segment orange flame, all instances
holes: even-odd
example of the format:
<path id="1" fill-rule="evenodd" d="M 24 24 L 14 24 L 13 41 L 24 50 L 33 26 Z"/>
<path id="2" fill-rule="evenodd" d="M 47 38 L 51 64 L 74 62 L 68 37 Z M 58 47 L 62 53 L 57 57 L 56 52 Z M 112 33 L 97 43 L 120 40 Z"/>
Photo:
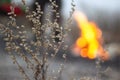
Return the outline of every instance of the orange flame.
<path id="1" fill-rule="evenodd" d="M 80 36 L 75 43 L 73 51 L 78 54 L 79 54 L 83 57 L 86 57 L 90 59 L 96 59 L 94 58 L 99 57 L 105 60 L 107 60 L 109 55 L 108 54 L 102 47 L 101 45 L 102 43 L 102 33 L 101 31 L 94 22 L 89 22 L 87 18 L 82 12 L 76 11 L 75 11 L 73 15 L 73 16 L 76 21 L 78 25 L 80 30 L 81 30 Z"/>

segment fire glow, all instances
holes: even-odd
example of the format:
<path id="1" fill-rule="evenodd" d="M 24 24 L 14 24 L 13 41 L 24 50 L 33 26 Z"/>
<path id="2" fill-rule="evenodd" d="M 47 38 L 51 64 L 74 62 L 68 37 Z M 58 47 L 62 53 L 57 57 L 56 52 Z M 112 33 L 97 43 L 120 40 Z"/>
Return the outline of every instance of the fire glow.
<path id="1" fill-rule="evenodd" d="M 75 11 L 73 15 L 74 18 L 78 25 L 79 29 L 81 32 L 79 37 L 76 41 L 74 45 L 73 52 L 80 55 L 81 56 L 86 58 L 93 59 L 98 58 L 98 57 L 103 59 L 106 60 L 108 59 L 108 54 L 102 47 L 102 33 L 101 31 L 95 23 L 96 22 L 92 22 L 88 21 L 87 17 L 82 12 L 76 11 Z"/>

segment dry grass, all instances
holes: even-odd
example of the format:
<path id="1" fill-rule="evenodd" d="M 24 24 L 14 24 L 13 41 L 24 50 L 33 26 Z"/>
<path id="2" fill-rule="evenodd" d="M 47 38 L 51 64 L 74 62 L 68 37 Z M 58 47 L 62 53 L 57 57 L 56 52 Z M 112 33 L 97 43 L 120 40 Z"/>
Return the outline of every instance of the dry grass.
<path id="1" fill-rule="evenodd" d="M 55 1 L 50 0 L 51 5 L 47 7 L 51 7 L 52 8 L 51 12 L 55 14 L 55 17 L 53 22 L 47 18 L 50 16 L 50 12 L 47 13 L 47 16 L 45 20 L 45 24 L 41 23 L 40 19 L 43 14 L 43 10 L 42 12 L 41 9 L 40 5 L 36 2 L 35 4 L 37 7 L 35 11 L 30 11 L 28 6 L 25 5 L 25 0 L 22 0 L 23 6 L 25 6 L 26 9 L 25 16 L 30 22 L 32 26 L 30 28 L 32 36 L 33 34 L 35 39 L 29 40 L 29 37 L 25 34 L 27 33 L 26 29 L 26 25 L 19 25 L 17 24 L 16 15 L 14 12 L 14 6 L 11 6 L 11 12 L 8 13 L 9 17 L 9 19 L 8 24 L 4 25 L 0 24 L 0 30 L 1 32 L 4 36 L 4 40 L 6 44 L 5 46 L 6 46 L 5 50 L 7 51 L 12 60 L 14 64 L 16 64 L 18 68 L 20 73 L 21 73 L 25 80 L 51 80 L 58 79 L 62 73 L 63 67 L 64 69 L 63 64 L 61 64 L 59 69 L 58 70 L 59 76 L 55 78 L 53 77 L 48 77 L 47 72 L 48 74 L 47 70 L 49 66 L 48 61 L 48 57 L 52 57 L 53 60 L 62 46 L 66 51 L 67 47 L 66 45 L 61 45 L 64 43 L 64 39 L 67 32 L 68 31 L 69 31 L 67 26 L 68 24 L 64 25 L 66 26 L 65 28 L 60 26 L 60 25 L 57 21 L 59 18 L 60 16 L 58 11 L 57 13 L 57 10 L 58 6 L 57 6 Z M 26 68 L 32 72 L 33 73 L 32 78 L 28 73 L 28 72 L 24 70 L 24 69 L 20 64 L 16 57 L 17 56 L 19 56 L 26 64 Z M 49 28 L 50 30 L 49 35 L 46 35 L 46 32 Z M 63 57 L 66 61 L 66 54 L 63 54 Z M 71 19 L 67 20 L 70 21 L 70 20 Z M 57 31 L 57 35 L 56 33 Z M 52 50 L 52 54 L 51 52 Z"/>

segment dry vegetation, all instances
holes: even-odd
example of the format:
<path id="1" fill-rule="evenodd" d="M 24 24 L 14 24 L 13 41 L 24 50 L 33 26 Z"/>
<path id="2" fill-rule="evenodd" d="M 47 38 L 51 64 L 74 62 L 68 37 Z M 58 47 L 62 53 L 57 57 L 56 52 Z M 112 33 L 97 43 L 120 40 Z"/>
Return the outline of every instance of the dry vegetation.
<path id="1" fill-rule="evenodd" d="M 65 27 L 61 27 L 59 23 L 57 21 L 59 18 L 59 12 L 57 12 L 57 10 L 58 6 L 57 6 L 55 1 L 50 0 L 51 5 L 47 7 L 51 7 L 52 8 L 51 12 L 55 13 L 56 16 L 55 17 L 53 22 L 47 18 L 50 16 L 50 12 L 48 13 L 44 24 L 41 23 L 40 19 L 43 14 L 43 10 L 42 12 L 41 9 L 40 5 L 36 2 L 35 4 L 37 7 L 35 11 L 30 11 L 28 6 L 25 5 L 25 0 L 22 0 L 23 6 L 25 6 L 26 10 L 25 14 L 26 18 L 30 21 L 32 26 L 31 29 L 33 36 L 34 34 L 34 39 L 30 40 L 26 34 L 27 33 L 26 28 L 27 27 L 23 24 L 24 25 L 17 25 L 16 15 L 14 12 L 14 6 L 11 6 L 11 12 L 8 13 L 9 17 L 8 25 L 7 23 L 6 25 L 0 24 L 0 31 L 4 36 L 4 40 L 6 44 L 6 46 L 5 50 L 7 51 L 11 58 L 14 64 L 16 64 L 18 68 L 20 73 L 21 73 L 25 80 L 55 80 L 59 78 L 61 73 L 62 73 L 63 68 L 63 64 L 61 64 L 59 69 L 58 70 L 59 76 L 54 77 L 50 77 L 46 74 L 48 73 L 47 70 L 49 66 L 48 59 L 48 57 L 52 56 L 51 57 L 53 60 L 62 46 L 64 51 L 67 49 L 67 45 L 61 45 L 64 43 L 64 39 L 66 34 L 69 30 L 67 27 L 67 23 L 66 23 Z M 31 75 L 27 74 L 28 72 L 24 70 L 24 69 L 20 64 L 16 56 L 18 56 L 22 58 L 22 59 L 26 64 L 26 68 L 32 72 L 33 74 Z M 49 35 L 46 35 L 46 32 L 49 28 L 51 32 L 50 31 Z M 63 54 L 63 57 L 66 61 L 66 54 Z M 68 23 L 70 23 L 70 19 L 68 19 Z M 71 15 L 72 13 L 74 11 L 71 11 Z M 73 3 L 72 6 L 74 7 Z"/>

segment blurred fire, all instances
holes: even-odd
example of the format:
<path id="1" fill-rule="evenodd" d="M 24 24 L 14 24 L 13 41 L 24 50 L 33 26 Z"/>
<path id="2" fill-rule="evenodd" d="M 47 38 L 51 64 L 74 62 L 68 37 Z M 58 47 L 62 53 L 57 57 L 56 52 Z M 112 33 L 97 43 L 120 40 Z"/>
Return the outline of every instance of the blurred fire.
<path id="1" fill-rule="evenodd" d="M 73 51 L 75 52 L 73 53 L 79 54 L 83 57 L 89 58 L 90 59 L 94 59 L 99 57 L 100 58 L 103 60 L 107 60 L 109 56 L 107 52 L 102 48 L 102 33 L 101 31 L 95 23 L 96 22 L 89 22 L 86 16 L 82 12 L 76 11 L 75 11 L 73 15 L 74 18 L 77 23 L 79 28 L 81 31 L 80 36 L 76 41 L 74 45 Z"/>

